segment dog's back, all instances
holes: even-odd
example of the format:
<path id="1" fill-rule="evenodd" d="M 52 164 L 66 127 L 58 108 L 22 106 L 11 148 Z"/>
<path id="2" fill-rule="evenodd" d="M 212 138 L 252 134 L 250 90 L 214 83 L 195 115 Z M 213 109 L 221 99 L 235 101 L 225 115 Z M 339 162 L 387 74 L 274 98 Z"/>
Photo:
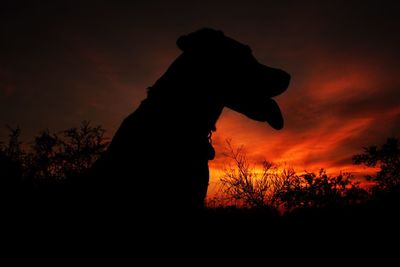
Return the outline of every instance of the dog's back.
<path id="1" fill-rule="evenodd" d="M 148 100 L 144 100 L 137 110 L 127 117 L 123 122 L 114 137 L 107 151 L 95 164 L 92 170 L 92 177 L 97 180 L 99 196 L 107 199 L 115 205 L 127 205 L 134 209 L 143 209 L 166 210 L 172 209 L 189 210 L 202 208 L 208 187 L 208 161 L 213 155 L 214 151 L 207 138 L 202 137 L 194 138 L 185 138 L 177 136 L 174 130 L 176 126 L 171 122 L 166 122 L 166 117 L 153 110 L 153 105 Z"/>

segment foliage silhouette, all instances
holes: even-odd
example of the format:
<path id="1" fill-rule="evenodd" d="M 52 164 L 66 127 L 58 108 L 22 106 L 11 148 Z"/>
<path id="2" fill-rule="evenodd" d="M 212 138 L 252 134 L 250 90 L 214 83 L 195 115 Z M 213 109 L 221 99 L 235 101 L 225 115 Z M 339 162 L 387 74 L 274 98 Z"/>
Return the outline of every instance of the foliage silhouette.
<path id="1" fill-rule="evenodd" d="M 359 182 L 354 182 L 352 179 L 352 175 L 348 173 L 340 174 L 337 176 L 331 177 L 327 175 L 325 170 L 321 169 L 318 174 L 312 173 L 308 173 L 300 175 L 293 175 L 291 182 L 285 183 L 280 192 L 277 192 L 279 198 L 286 208 L 290 209 L 299 208 L 320 208 L 332 206 L 347 206 L 364 203 L 368 197 L 368 192 L 363 189 L 359 186 Z"/>
<path id="2" fill-rule="evenodd" d="M 230 140 L 227 140 L 227 156 L 233 160 L 234 164 L 224 168 L 224 175 L 220 178 L 221 190 L 224 196 L 235 200 L 239 200 L 239 204 L 244 206 L 253 208 L 268 207 L 279 209 L 283 207 L 287 210 L 303 208 L 322 208 L 332 206 L 347 206 L 365 203 L 369 196 L 368 192 L 360 187 L 358 182 L 353 181 L 351 173 L 344 173 L 334 177 L 329 177 L 322 168 L 318 174 L 312 173 L 307 173 L 300 175 L 296 174 L 293 168 L 287 167 L 280 167 L 268 161 L 264 161 L 261 169 L 249 163 L 243 147 L 235 148 L 232 145 Z"/>
<path id="3" fill-rule="evenodd" d="M 226 140 L 227 156 L 232 159 L 234 163 L 224 168 L 224 175 L 220 178 L 221 188 L 223 195 L 218 197 L 227 196 L 236 202 L 239 201 L 240 205 L 253 208 L 279 208 L 280 204 L 279 194 L 284 186 L 291 181 L 296 172 L 291 168 L 279 169 L 278 166 L 268 161 L 263 161 L 261 168 L 257 168 L 248 161 L 245 151 L 243 146 L 236 148 L 232 146 L 231 140 Z"/>
<path id="4" fill-rule="evenodd" d="M 17 191 L 23 187 L 23 176 L 25 153 L 22 147 L 22 142 L 20 141 L 21 129 L 18 127 L 14 129 L 10 127 L 7 127 L 10 133 L 8 137 L 8 142 L 0 144 L 0 177 L 1 181 L 0 190 L 0 196 L 3 201 L 7 201 L 9 200 L 14 201 L 17 196 Z"/>
<path id="5" fill-rule="evenodd" d="M 356 155 L 352 158 L 355 164 L 362 164 L 371 167 L 379 168 L 376 175 L 368 175 L 367 179 L 371 180 L 376 184 L 371 189 L 371 194 L 370 201 L 368 208 L 379 220 L 375 219 L 371 219 L 378 225 L 374 227 L 384 227 L 391 230 L 394 226 L 397 228 L 399 223 L 400 191 L 400 179 L 399 175 L 400 167 L 400 157 L 399 140 L 396 138 L 388 138 L 386 142 L 379 147 L 375 145 L 370 147 L 364 148 L 364 153 Z"/>
<path id="6" fill-rule="evenodd" d="M 64 168 L 63 172 L 67 175 L 80 174 L 87 172 L 107 148 L 108 144 L 104 136 L 105 130 L 100 126 L 91 127 L 89 122 L 84 121 L 80 128 L 72 128 L 63 132 L 63 138 L 60 140 L 62 151 L 60 159 L 64 164 Z"/>
<path id="7" fill-rule="evenodd" d="M 10 132 L 9 138 L 7 144 L 1 146 L 0 152 L 1 160 L 1 175 L 3 179 L 2 183 L 7 183 L 3 188 L 15 194 L 15 190 L 19 191 L 19 197 L 23 194 L 27 196 L 35 192 L 40 192 L 40 193 L 56 191 L 74 178 L 85 175 L 87 171 L 97 159 L 104 151 L 107 145 L 106 139 L 104 137 L 104 129 L 100 126 L 92 127 L 89 122 L 83 121 L 79 128 L 73 128 L 65 130 L 59 134 L 51 133 L 47 130 L 41 132 L 25 150 L 20 139 L 21 130 L 9 128 Z"/>
<path id="8" fill-rule="evenodd" d="M 7 127 L 9 131 L 8 141 L 6 145 L 2 144 L 0 147 L 0 150 L 10 159 L 14 161 L 20 161 L 24 157 L 24 153 L 22 147 L 22 143 L 20 140 L 21 130 L 19 127 L 15 128 L 15 129 L 8 126 Z"/>
<path id="9" fill-rule="evenodd" d="M 377 183 L 377 190 L 389 190 L 400 186 L 400 149 L 399 140 L 395 138 L 388 138 L 385 144 L 380 147 L 376 146 L 371 146 L 364 149 L 364 153 L 353 156 L 353 162 L 356 164 L 363 164 L 369 167 L 379 167 L 379 170 L 375 176 L 367 176 L 368 179 L 373 181 Z"/>

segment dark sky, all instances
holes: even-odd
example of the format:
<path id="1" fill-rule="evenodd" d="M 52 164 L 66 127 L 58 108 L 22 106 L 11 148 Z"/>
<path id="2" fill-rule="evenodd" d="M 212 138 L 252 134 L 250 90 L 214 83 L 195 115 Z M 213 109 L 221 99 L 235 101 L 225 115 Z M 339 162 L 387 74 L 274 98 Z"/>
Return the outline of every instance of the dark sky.
<path id="1" fill-rule="evenodd" d="M 218 131 L 213 140 L 219 152 L 224 138 L 232 138 L 235 144 L 245 144 L 251 158 L 256 161 L 264 157 L 276 161 L 289 163 L 301 169 L 324 167 L 338 170 L 351 168 L 351 155 L 361 151 L 362 146 L 383 142 L 387 136 L 400 136 L 400 33 L 399 5 L 394 1 L 204 1 L 87 1 L 83 4 L 78 1 L 56 1 L 32 1 L 28 4 L 19 1 L 1 2 L 0 11 L 0 125 L 21 126 L 26 142 L 45 127 L 55 131 L 78 125 L 81 120 L 90 120 L 95 124 L 103 124 L 111 137 L 123 118 L 135 109 L 146 94 L 146 88 L 156 81 L 180 52 L 175 44 L 177 37 L 206 26 L 219 29 L 239 41 L 250 45 L 256 58 L 264 64 L 284 69 L 292 74 L 292 83 L 288 91 L 277 98 L 285 117 L 286 127 L 281 131 L 275 131 L 265 124 L 252 121 L 227 109 L 217 125 Z"/>

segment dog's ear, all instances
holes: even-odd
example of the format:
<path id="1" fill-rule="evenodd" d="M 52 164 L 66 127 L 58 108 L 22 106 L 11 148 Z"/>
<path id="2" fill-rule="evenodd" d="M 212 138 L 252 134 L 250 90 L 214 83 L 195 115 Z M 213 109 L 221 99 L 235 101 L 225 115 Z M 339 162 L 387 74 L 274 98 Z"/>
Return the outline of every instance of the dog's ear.
<path id="1" fill-rule="evenodd" d="M 179 37 L 177 41 L 177 45 L 182 51 L 186 52 L 191 51 L 195 51 L 208 50 L 213 48 L 218 47 L 223 39 L 224 35 L 222 31 L 220 31 L 208 28 L 204 28 L 195 32 Z"/>

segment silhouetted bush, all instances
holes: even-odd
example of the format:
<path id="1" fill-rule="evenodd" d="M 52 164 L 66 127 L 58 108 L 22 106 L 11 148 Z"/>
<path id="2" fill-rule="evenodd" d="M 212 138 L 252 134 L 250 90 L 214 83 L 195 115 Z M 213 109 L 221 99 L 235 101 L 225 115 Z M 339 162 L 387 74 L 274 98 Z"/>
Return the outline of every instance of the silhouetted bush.
<path id="1" fill-rule="evenodd" d="M 263 162 L 261 167 L 257 169 L 257 166 L 250 164 L 247 158 L 243 147 L 235 148 L 232 145 L 230 140 L 226 140 L 227 150 L 226 155 L 233 160 L 233 164 L 224 167 L 224 175 L 220 178 L 221 190 L 223 195 L 219 198 L 228 198 L 228 202 L 232 203 L 235 202 L 244 207 L 259 208 L 264 208 L 269 207 L 278 208 L 281 204 L 278 193 L 290 181 L 295 173 L 293 168 L 279 169 L 277 165 L 267 161 Z"/>
<path id="2" fill-rule="evenodd" d="M 364 189 L 360 188 L 359 183 L 352 180 L 352 175 L 348 173 L 338 175 L 330 178 L 322 168 L 318 174 L 312 173 L 308 173 L 301 175 L 293 175 L 291 181 L 285 184 L 277 194 L 282 203 L 289 209 L 300 208 L 319 208 L 333 206 L 345 206 L 362 203 L 367 199 L 368 194 Z"/>
<path id="3" fill-rule="evenodd" d="M 369 167 L 379 167 L 379 170 L 376 175 L 372 176 L 367 176 L 368 179 L 374 181 L 377 185 L 375 189 L 384 191 L 393 189 L 400 186 L 400 151 L 399 140 L 395 138 L 388 138 L 385 144 L 380 147 L 376 146 L 371 146 L 364 149 L 364 153 L 353 156 L 353 162 L 356 164 L 361 164 L 365 165 Z"/>
<path id="4" fill-rule="evenodd" d="M 19 127 L 15 128 L 8 127 L 9 132 L 8 138 L 8 142 L 0 144 L 0 168 L 1 190 L 1 195 L 8 197 L 14 194 L 17 189 L 21 187 L 23 175 L 23 171 L 25 166 L 25 158 L 26 154 L 22 147 L 22 143 L 20 140 L 21 131 Z"/>
<path id="5" fill-rule="evenodd" d="M 10 185 L 20 185 L 21 188 L 32 188 L 29 190 L 49 190 L 71 178 L 84 174 L 105 150 L 107 145 L 104 135 L 105 130 L 100 126 L 92 127 L 89 122 L 85 121 L 77 128 L 71 128 L 61 132 L 59 134 L 51 133 L 47 130 L 43 131 L 35 137 L 32 143 L 24 147 L 20 139 L 21 130 L 9 128 L 10 132 L 8 142 L 4 143 L 0 146 L 0 169 L 3 187 L 10 191 Z"/>
<path id="6" fill-rule="evenodd" d="M 220 179 L 222 193 L 224 197 L 231 200 L 231 203 L 236 203 L 245 207 L 272 207 L 279 209 L 283 207 L 287 210 L 291 210 L 299 208 L 319 208 L 331 206 L 345 206 L 364 203 L 369 197 L 368 192 L 360 187 L 358 182 L 352 180 L 352 175 L 348 173 L 344 173 L 334 177 L 329 177 L 323 169 L 317 174 L 309 173 L 298 175 L 291 167 L 280 167 L 268 161 L 264 161 L 261 168 L 250 164 L 247 158 L 243 147 L 233 148 L 229 139 L 227 142 L 227 156 L 233 160 L 234 163 L 224 168 L 224 174 Z"/>

